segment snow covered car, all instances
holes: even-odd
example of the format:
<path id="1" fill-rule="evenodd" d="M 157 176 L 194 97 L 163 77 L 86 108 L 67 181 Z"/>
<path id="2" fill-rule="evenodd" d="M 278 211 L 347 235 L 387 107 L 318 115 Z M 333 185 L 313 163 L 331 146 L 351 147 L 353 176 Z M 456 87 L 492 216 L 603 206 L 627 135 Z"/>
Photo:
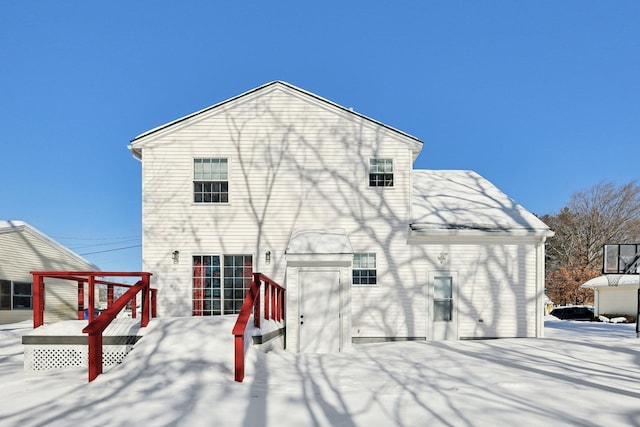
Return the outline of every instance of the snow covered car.
<path id="1" fill-rule="evenodd" d="M 592 321 L 595 319 L 593 307 L 579 306 L 574 307 L 559 307 L 552 310 L 550 314 L 555 317 L 562 320 Z"/>

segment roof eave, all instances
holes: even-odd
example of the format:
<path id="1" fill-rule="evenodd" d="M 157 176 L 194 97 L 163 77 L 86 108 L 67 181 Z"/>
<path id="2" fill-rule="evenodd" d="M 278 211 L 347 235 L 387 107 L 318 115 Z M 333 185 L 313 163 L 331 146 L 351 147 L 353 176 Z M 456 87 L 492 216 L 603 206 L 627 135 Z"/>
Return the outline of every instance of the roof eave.
<path id="1" fill-rule="evenodd" d="M 28 233 L 40 240 L 50 245 L 59 251 L 65 253 L 83 264 L 85 264 L 93 271 L 101 271 L 100 267 L 71 250 L 30 225 L 28 223 L 13 221 L 18 224 L 5 227 L 0 229 L 0 233 L 19 232 L 23 232 Z"/>
<path id="2" fill-rule="evenodd" d="M 141 160 L 142 158 L 142 150 L 138 148 L 134 147 L 131 144 L 127 146 L 127 147 L 132 154 L 137 160 Z"/>
<path id="3" fill-rule="evenodd" d="M 472 239 L 519 238 L 539 239 L 551 237 L 555 234 L 550 230 L 526 229 L 496 229 L 492 230 L 482 229 L 460 229 L 438 228 L 426 228 L 415 225 L 410 225 L 410 234 L 412 239 L 446 238 L 457 239 Z"/>
<path id="4" fill-rule="evenodd" d="M 182 117 L 164 124 L 142 133 L 132 139 L 129 146 L 132 153 L 135 148 L 130 148 L 142 140 L 151 135 L 162 131 L 168 128 L 200 115 L 247 96 L 263 90 L 274 85 L 280 85 L 298 92 L 356 116 L 389 130 L 406 138 L 413 143 L 412 151 L 415 157 L 419 154 L 424 143 L 416 137 L 379 121 L 357 112 L 350 108 L 345 107 L 327 99 L 283 81 L 276 80 L 257 87 L 253 89 L 220 102 Z"/>

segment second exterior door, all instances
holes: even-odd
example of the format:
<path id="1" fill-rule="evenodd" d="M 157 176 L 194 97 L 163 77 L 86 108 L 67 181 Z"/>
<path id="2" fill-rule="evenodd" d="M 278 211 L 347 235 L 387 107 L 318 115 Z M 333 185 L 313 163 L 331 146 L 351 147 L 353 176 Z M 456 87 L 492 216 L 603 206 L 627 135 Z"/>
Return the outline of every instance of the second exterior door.
<path id="1" fill-rule="evenodd" d="M 299 274 L 300 298 L 299 323 L 299 351 L 310 353 L 330 353 L 340 351 L 340 277 L 339 270 L 302 270 Z"/>
<path id="2" fill-rule="evenodd" d="M 457 285 L 456 275 L 446 271 L 434 271 L 429 273 L 430 302 L 429 307 L 431 312 L 430 316 L 432 328 L 431 339 L 436 340 L 458 340 L 457 303 Z"/>

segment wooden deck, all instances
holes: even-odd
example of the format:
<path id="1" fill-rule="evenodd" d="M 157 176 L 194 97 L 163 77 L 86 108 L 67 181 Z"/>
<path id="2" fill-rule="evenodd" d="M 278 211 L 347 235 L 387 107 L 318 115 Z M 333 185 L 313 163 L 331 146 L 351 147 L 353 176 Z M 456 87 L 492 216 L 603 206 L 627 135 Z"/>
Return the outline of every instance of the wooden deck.
<path id="1" fill-rule="evenodd" d="M 44 325 L 23 336 L 21 341 L 25 345 L 50 344 L 64 345 L 66 344 L 75 345 L 86 345 L 88 336 L 81 330 L 88 325 L 88 320 L 68 320 Z M 135 344 L 144 334 L 147 328 L 140 328 L 140 319 L 122 318 L 113 321 L 103 333 L 103 345 L 112 345 Z"/>
<path id="2" fill-rule="evenodd" d="M 68 320 L 44 325 L 37 328 L 22 337 L 25 359 L 25 370 L 32 370 L 36 371 L 78 366 L 87 366 L 88 360 L 88 335 L 81 330 L 88 325 L 88 320 Z M 121 363 L 125 356 L 144 335 L 148 328 L 141 328 L 140 319 L 120 318 L 113 321 L 103 333 L 103 366 L 111 366 Z"/>

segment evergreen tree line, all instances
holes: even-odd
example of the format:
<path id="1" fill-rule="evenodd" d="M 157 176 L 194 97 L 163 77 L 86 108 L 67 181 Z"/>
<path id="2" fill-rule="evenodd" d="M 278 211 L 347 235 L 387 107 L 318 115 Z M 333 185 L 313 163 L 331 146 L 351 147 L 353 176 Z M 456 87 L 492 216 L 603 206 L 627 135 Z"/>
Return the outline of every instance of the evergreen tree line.
<path id="1" fill-rule="evenodd" d="M 600 183 L 585 191 L 580 191 L 572 195 L 569 203 L 556 214 L 544 215 L 541 219 L 555 232 L 555 236 L 547 240 L 546 255 L 546 292 L 552 302 L 557 305 L 593 303 L 592 291 L 579 288 L 583 283 L 602 274 L 603 254 L 603 244 L 640 243 L 640 188 L 634 181 L 618 186 L 609 182 Z"/>

